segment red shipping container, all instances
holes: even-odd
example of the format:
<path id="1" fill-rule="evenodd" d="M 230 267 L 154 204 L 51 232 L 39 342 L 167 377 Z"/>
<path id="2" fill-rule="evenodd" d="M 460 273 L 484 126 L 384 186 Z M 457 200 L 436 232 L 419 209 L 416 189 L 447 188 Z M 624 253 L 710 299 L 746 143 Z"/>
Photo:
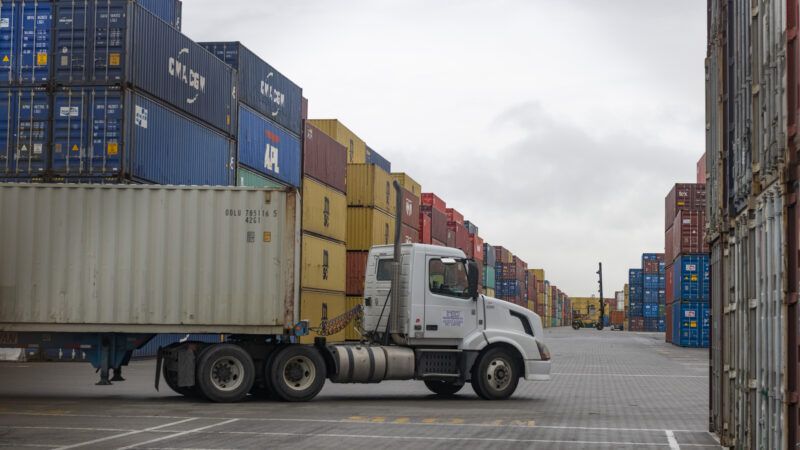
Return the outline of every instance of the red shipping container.
<path id="1" fill-rule="evenodd" d="M 431 218 L 427 214 L 421 213 L 419 217 L 420 217 L 420 231 L 419 229 L 420 239 L 421 243 L 426 244 L 432 244 L 431 227 Z"/>
<path id="2" fill-rule="evenodd" d="M 314 126 L 306 123 L 303 144 L 303 173 L 341 192 L 346 192 L 346 173 L 347 159 L 346 148 Z"/>
<path id="3" fill-rule="evenodd" d="M 709 250 L 704 238 L 704 211 L 679 211 L 675 218 L 672 226 L 667 230 L 665 240 L 666 262 L 671 264 L 679 255 L 697 253 L 708 253 Z"/>
<path id="4" fill-rule="evenodd" d="M 368 251 L 347 251 L 346 272 L 346 294 L 352 296 L 360 296 L 364 294 L 365 274 L 368 256 Z"/>
<path id="5" fill-rule="evenodd" d="M 697 173 L 696 182 L 699 184 L 706 184 L 706 154 L 704 153 L 697 163 Z"/>
<path id="6" fill-rule="evenodd" d="M 484 243 L 483 239 L 478 236 L 474 235 L 469 235 L 470 244 L 473 249 L 472 254 L 474 259 L 480 262 L 484 261 L 484 256 L 483 251 Z"/>
<path id="7" fill-rule="evenodd" d="M 451 234 L 454 239 L 453 245 L 448 245 L 460 249 L 466 254 L 471 253 L 471 247 L 468 232 L 464 226 L 453 222 L 450 222 L 448 225 L 449 234 L 448 232 L 448 244 L 450 243 L 449 240 Z"/>
<path id="8" fill-rule="evenodd" d="M 448 224 L 455 223 L 463 227 L 464 220 L 464 216 L 456 210 L 452 208 L 447 208 L 446 211 L 448 220 Z"/>
<path id="9" fill-rule="evenodd" d="M 432 193 L 422 193 L 421 199 L 422 205 L 431 207 L 440 211 L 443 213 L 446 213 L 446 203 L 439 197 Z"/>
<path id="10" fill-rule="evenodd" d="M 401 217 L 402 223 L 411 227 L 417 230 L 419 229 L 420 224 L 419 220 L 420 210 L 419 198 L 414 195 L 408 190 L 404 188 L 401 188 L 402 198 L 402 203 L 403 207 L 401 212 Z"/>
<path id="11" fill-rule="evenodd" d="M 401 243 L 419 243 L 420 239 L 419 238 L 419 232 L 415 229 L 405 224 L 401 224 Z"/>
<path id="12" fill-rule="evenodd" d="M 445 241 L 447 246 L 452 248 L 456 248 L 456 235 L 455 230 L 451 228 L 448 226 L 446 239 Z"/>
<path id="13" fill-rule="evenodd" d="M 658 274 L 659 270 L 660 261 L 656 260 L 648 260 L 643 262 L 643 274 Z"/>
<path id="14" fill-rule="evenodd" d="M 420 208 L 421 212 L 428 215 L 431 220 L 431 239 L 435 239 L 441 242 L 447 242 L 447 220 L 445 212 L 428 206 L 422 205 Z"/>
<path id="15" fill-rule="evenodd" d="M 665 230 L 671 226 L 677 213 L 682 210 L 705 210 L 705 186 L 701 184 L 691 183 L 679 183 L 674 185 L 665 199 Z"/>
<path id="16" fill-rule="evenodd" d="M 447 245 L 446 244 L 445 242 L 434 239 L 432 239 L 432 245 L 443 246 L 443 247 Z"/>

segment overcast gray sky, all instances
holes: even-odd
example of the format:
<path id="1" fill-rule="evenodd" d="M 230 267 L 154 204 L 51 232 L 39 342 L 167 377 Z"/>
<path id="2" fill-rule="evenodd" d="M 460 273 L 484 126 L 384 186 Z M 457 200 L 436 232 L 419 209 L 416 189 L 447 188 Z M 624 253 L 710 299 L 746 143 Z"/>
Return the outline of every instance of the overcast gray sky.
<path id="1" fill-rule="evenodd" d="M 603 260 L 607 297 L 626 283 L 628 267 L 639 267 L 642 251 L 664 251 L 664 198 L 672 183 L 694 181 L 696 163 L 704 148 L 705 1 L 694 0 L 477 0 L 449 1 L 303 0 L 281 1 L 225 0 L 184 0 L 183 31 L 194 40 L 239 40 L 301 86 L 309 102 L 310 118 L 338 118 L 392 162 L 393 171 L 405 171 L 477 224 L 487 242 L 505 246 L 535 267 L 543 267 L 549 280 L 571 296 L 586 296 L 596 292 L 596 264 Z"/>

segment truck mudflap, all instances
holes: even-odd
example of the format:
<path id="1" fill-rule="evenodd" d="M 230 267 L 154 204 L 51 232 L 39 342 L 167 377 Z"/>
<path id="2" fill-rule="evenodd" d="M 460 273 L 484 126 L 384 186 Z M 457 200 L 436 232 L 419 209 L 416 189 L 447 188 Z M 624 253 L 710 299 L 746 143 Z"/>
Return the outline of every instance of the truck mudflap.
<path id="1" fill-rule="evenodd" d="M 525 360 L 525 380 L 532 381 L 547 381 L 551 379 L 550 375 L 551 369 L 551 362 L 542 360 Z"/>

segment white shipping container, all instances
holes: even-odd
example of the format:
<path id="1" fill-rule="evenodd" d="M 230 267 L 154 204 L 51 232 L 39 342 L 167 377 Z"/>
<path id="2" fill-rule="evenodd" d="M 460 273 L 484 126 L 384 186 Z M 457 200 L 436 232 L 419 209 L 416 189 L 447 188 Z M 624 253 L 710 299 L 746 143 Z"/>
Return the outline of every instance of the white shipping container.
<path id="1" fill-rule="evenodd" d="M 72 185 L 0 184 L 0 331 L 81 332 L 224 333 L 276 334 L 297 322 L 299 245 L 298 196 L 292 191 L 255 188 L 112 185 Z"/>

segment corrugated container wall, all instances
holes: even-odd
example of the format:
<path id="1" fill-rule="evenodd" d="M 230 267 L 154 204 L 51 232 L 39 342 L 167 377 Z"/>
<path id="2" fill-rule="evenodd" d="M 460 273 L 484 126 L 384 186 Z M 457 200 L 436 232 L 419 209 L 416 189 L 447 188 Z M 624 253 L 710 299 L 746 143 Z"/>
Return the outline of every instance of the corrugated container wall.
<path id="1" fill-rule="evenodd" d="M 366 146 L 365 142 L 349 129 L 336 119 L 310 119 L 306 122 L 310 123 L 345 147 L 347 156 L 347 163 L 352 164 L 361 164 L 366 163 Z"/>
<path id="2" fill-rule="evenodd" d="M 331 239 L 341 242 L 345 242 L 346 234 L 347 205 L 345 194 L 338 191 L 313 179 L 306 177 L 303 183 L 303 215 L 302 220 L 303 230 Z"/>
<path id="3" fill-rule="evenodd" d="M 399 172 L 397 173 L 391 173 L 393 179 L 399 182 L 401 186 L 411 192 L 415 196 L 419 198 L 421 197 L 422 193 L 421 185 L 412 178 L 406 173 Z"/>
<path id="4" fill-rule="evenodd" d="M 346 192 L 346 174 L 347 160 L 346 149 L 334 139 L 322 132 L 310 123 L 306 123 L 303 144 L 303 168 L 304 174 L 344 193 Z"/>
<path id="5" fill-rule="evenodd" d="M 302 167 L 300 139 L 248 107 L 241 105 L 239 109 L 239 115 L 237 139 L 238 149 L 237 155 L 239 163 L 270 177 L 294 187 L 300 187 Z"/>
<path id="6" fill-rule="evenodd" d="M 392 184 L 392 179 L 388 172 L 378 166 L 371 164 L 348 164 L 347 169 L 347 200 L 349 206 L 374 207 L 394 215 L 396 206 L 395 200 L 396 194 Z"/>

